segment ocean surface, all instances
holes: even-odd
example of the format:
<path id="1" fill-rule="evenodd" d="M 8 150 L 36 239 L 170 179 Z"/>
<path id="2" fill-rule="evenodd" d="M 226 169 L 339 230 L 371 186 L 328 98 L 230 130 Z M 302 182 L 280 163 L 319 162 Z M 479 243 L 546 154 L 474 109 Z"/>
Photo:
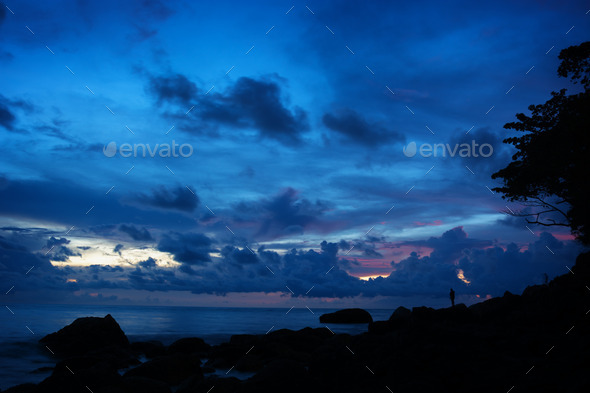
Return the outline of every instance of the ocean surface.
<path id="1" fill-rule="evenodd" d="M 286 328 L 296 330 L 306 327 L 324 327 L 319 322 L 319 316 L 324 313 L 336 311 L 336 309 L 315 309 L 311 311 L 306 308 L 235 308 L 120 306 L 46 305 L 10 305 L 3 312 L 0 322 L 0 390 L 22 383 L 29 382 L 38 383 L 49 375 L 51 370 L 45 368 L 54 366 L 54 359 L 49 351 L 37 342 L 44 336 L 58 330 L 80 317 L 89 316 L 103 317 L 109 313 L 113 316 L 131 341 L 159 340 L 167 345 L 182 337 L 200 337 L 210 344 L 218 344 L 228 340 L 233 334 L 263 334 L 269 331 Z M 350 325 L 340 325 L 330 324 L 329 328 L 334 332 L 355 334 L 364 332 L 368 329 L 366 324 Z M 393 310 L 375 309 L 368 309 L 375 321 L 388 319 Z"/>

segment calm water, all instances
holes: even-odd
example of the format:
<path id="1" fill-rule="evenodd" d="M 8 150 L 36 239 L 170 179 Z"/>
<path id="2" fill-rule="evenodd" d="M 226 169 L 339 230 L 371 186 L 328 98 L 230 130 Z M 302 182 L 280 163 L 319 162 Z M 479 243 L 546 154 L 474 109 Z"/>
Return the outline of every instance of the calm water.
<path id="1" fill-rule="evenodd" d="M 5 309 L 0 326 L 0 390 L 17 384 L 27 382 L 39 382 L 51 372 L 33 372 L 39 368 L 53 366 L 51 354 L 36 342 L 43 336 L 57 330 L 83 316 L 104 316 L 109 313 L 115 318 L 131 341 L 156 339 L 168 344 L 181 337 L 200 337 L 210 344 L 216 344 L 227 341 L 232 334 L 263 334 L 270 330 L 286 328 L 295 330 L 307 327 L 320 327 L 325 325 L 319 323 L 319 315 L 336 309 L 313 309 L 314 315 L 306 308 L 281 309 L 277 308 L 220 308 L 174 307 L 109 306 L 31 305 L 9 305 L 14 315 Z M 331 331 L 354 334 L 366 331 L 366 324 L 359 325 L 329 325 Z M 387 319 L 393 310 L 368 310 L 376 321 Z"/>

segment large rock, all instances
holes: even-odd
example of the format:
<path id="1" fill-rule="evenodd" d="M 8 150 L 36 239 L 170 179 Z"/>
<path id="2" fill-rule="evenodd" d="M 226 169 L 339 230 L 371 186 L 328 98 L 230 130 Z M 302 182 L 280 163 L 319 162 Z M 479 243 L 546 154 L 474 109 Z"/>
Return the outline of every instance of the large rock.
<path id="1" fill-rule="evenodd" d="M 38 391 L 43 393 L 50 392 L 77 393 L 86 390 L 86 385 L 94 391 L 108 390 L 107 388 L 119 385 L 121 377 L 118 373 L 116 367 L 110 362 L 99 357 L 87 356 L 78 356 L 61 361 L 56 366 L 51 376 L 42 381 L 38 386 Z"/>
<path id="2" fill-rule="evenodd" d="M 270 392 L 297 393 L 304 391 L 309 391 L 308 387 L 309 383 L 309 376 L 306 369 L 302 364 L 290 359 L 277 359 L 271 361 L 266 365 L 255 375 L 244 383 L 243 392 L 246 393 Z"/>
<path id="3" fill-rule="evenodd" d="M 395 321 L 406 322 L 410 320 L 412 315 L 412 313 L 409 309 L 402 306 L 400 306 L 393 312 L 389 319 L 389 321 Z"/>
<path id="4" fill-rule="evenodd" d="M 149 378 L 133 376 L 131 377 L 126 377 L 121 380 L 120 386 L 125 393 L 170 393 L 171 391 L 169 386 L 164 382 L 157 380 Z"/>
<path id="5" fill-rule="evenodd" d="M 341 310 L 331 313 L 324 314 L 320 316 L 320 323 L 340 323 L 344 324 L 365 323 L 370 323 L 373 321 L 371 315 L 367 311 L 357 308 L 350 309 L 345 309 Z"/>
<path id="6" fill-rule="evenodd" d="M 178 340 L 171 344 L 168 348 L 168 353 L 171 354 L 179 353 L 190 354 L 196 354 L 203 355 L 207 353 L 211 347 L 204 340 L 200 338 L 193 337 L 191 338 L 183 338 Z"/>
<path id="7" fill-rule="evenodd" d="M 201 392 L 205 393 L 209 392 L 214 393 L 234 393 L 239 390 L 242 383 L 240 380 L 234 377 L 224 378 L 217 376 L 211 376 L 204 379 L 193 377 L 187 379 L 180 385 L 176 391 L 176 393 L 192 393 Z"/>
<path id="8" fill-rule="evenodd" d="M 436 318 L 439 322 L 452 323 L 465 323 L 470 322 L 474 319 L 473 315 L 469 309 L 465 304 L 461 303 L 451 307 L 439 309 L 435 311 Z"/>
<path id="9" fill-rule="evenodd" d="M 194 356 L 183 354 L 176 354 L 157 358 L 148 361 L 135 368 L 128 371 L 124 374 L 124 377 L 140 377 L 149 378 L 165 382 L 172 385 L 176 385 L 188 378 L 192 376 L 196 376 L 202 379 L 203 375 L 200 366 L 200 360 Z"/>
<path id="10" fill-rule="evenodd" d="M 131 349 L 133 352 L 145 355 L 147 358 L 151 359 L 160 356 L 164 356 L 166 353 L 166 348 L 163 343 L 157 340 L 150 340 L 152 341 L 139 342 L 135 342 L 131 343 Z"/>
<path id="11" fill-rule="evenodd" d="M 129 341 L 119 325 L 109 313 L 104 318 L 96 317 L 86 317 L 76 319 L 72 324 L 68 325 L 56 332 L 50 334 L 42 338 L 40 342 L 50 348 L 52 352 L 62 356 L 82 355 L 94 350 L 101 350 L 106 347 L 110 347 L 129 348 Z"/>

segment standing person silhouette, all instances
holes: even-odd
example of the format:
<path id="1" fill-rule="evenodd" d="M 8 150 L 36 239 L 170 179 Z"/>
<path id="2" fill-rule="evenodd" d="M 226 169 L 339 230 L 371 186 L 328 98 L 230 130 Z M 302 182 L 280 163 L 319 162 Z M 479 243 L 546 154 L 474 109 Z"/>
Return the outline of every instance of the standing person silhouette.
<path id="1" fill-rule="evenodd" d="M 455 292 L 451 287 L 450 292 L 450 294 L 449 294 L 451 302 L 452 302 L 452 307 L 454 307 L 455 303 Z"/>

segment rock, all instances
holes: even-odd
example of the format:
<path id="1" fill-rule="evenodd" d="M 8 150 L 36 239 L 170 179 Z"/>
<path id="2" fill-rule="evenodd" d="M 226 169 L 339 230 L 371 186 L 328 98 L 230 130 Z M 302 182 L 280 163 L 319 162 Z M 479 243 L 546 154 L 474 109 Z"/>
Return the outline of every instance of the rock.
<path id="1" fill-rule="evenodd" d="M 200 360 L 194 356 L 183 354 L 175 354 L 160 357 L 150 360 L 126 372 L 123 377 L 141 377 L 150 378 L 165 382 L 175 386 L 188 378 L 195 375 L 202 377 L 202 372 L 200 366 Z"/>
<path id="2" fill-rule="evenodd" d="M 245 382 L 243 392 L 269 392 L 274 391 L 286 393 L 291 392 L 302 392 L 309 383 L 309 376 L 303 365 L 295 361 L 288 359 L 277 359 L 270 362 L 259 372 Z"/>
<path id="3" fill-rule="evenodd" d="M 470 306 L 469 309 L 480 321 L 493 321 L 497 322 L 509 318 L 511 314 L 515 313 L 519 307 L 521 302 L 520 296 L 512 294 L 506 290 L 503 297 L 493 298 L 480 303 L 477 303 Z"/>
<path id="4" fill-rule="evenodd" d="M 368 324 L 368 331 L 369 333 L 378 334 L 382 334 L 390 332 L 394 329 L 393 325 L 391 321 L 375 321 Z"/>
<path id="5" fill-rule="evenodd" d="M 133 352 L 145 355 L 147 358 L 151 359 L 156 357 L 166 355 L 166 348 L 161 341 L 153 340 L 152 341 L 140 342 L 134 342 L 130 344 L 130 348 Z"/>
<path id="6" fill-rule="evenodd" d="M 190 393 L 201 392 L 205 393 L 209 392 L 222 393 L 232 393 L 237 392 L 242 383 L 239 379 L 233 377 L 223 378 L 216 376 L 212 376 L 205 379 L 200 379 L 192 377 L 183 382 L 175 393 Z"/>
<path id="7" fill-rule="evenodd" d="M 124 377 L 120 385 L 126 393 L 171 393 L 171 389 L 165 382 L 149 378 L 134 376 Z"/>
<path id="8" fill-rule="evenodd" d="M 3 391 L 2 393 L 37 393 L 38 391 L 37 385 L 36 385 L 32 383 L 24 383 L 26 384 L 22 384 L 14 386 Z"/>
<path id="9" fill-rule="evenodd" d="M 109 314 L 103 318 L 97 317 L 92 317 L 78 318 L 71 324 L 61 329 L 57 332 L 49 334 L 40 340 L 42 344 L 48 346 L 55 354 L 63 356 L 82 355 L 94 350 L 99 350 L 111 346 L 122 348 L 129 348 L 129 342 L 126 336 L 114 318 Z"/>
<path id="10" fill-rule="evenodd" d="M 115 346 L 108 346 L 95 350 L 89 351 L 86 355 L 102 359 L 110 363 L 114 368 L 119 369 L 137 365 L 141 363 L 133 354 L 130 349 L 123 348 Z"/>
<path id="11" fill-rule="evenodd" d="M 261 337 L 257 335 L 247 334 L 239 334 L 237 335 L 231 335 L 229 343 L 231 344 L 239 346 L 244 346 L 244 347 L 248 346 L 255 345 L 260 341 Z"/>
<path id="12" fill-rule="evenodd" d="M 369 324 L 368 329 L 369 332 L 375 334 L 383 334 L 402 328 L 409 326 L 411 322 L 412 318 L 412 311 L 402 306 L 400 306 L 394 311 L 387 321 L 376 321 Z"/>
<path id="13" fill-rule="evenodd" d="M 195 338 L 183 338 L 176 341 L 169 346 L 167 352 L 170 354 L 180 353 L 189 354 L 206 354 L 210 350 L 211 346 L 204 341 L 203 339 L 194 337 Z"/>
<path id="14" fill-rule="evenodd" d="M 372 322 L 372 318 L 370 314 L 366 311 L 358 308 L 353 308 L 349 309 L 345 309 L 341 310 L 331 313 L 324 314 L 320 316 L 320 323 L 340 323 L 345 324 L 364 323 L 368 323 Z"/>
<path id="15" fill-rule="evenodd" d="M 213 346 L 209 353 L 209 359 L 206 364 L 208 366 L 220 369 L 228 369 L 236 364 L 244 355 L 248 348 L 238 345 L 227 343 L 222 343 L 222 344 Z"/>
<path id="16" fill-rule="evenodd" d="M 400 306 L 393 312 L 389 319 L 389 321 L 408 321 L 410 320 L 412 315 L 412 311 L 402 306 Z"/>
<path id="17" fill-rule="evenodd" d="M 90 387 L 93 391 L 99 391 L 105 388 L 118 385 L 120 383 L 121 377 L 114 366 L 108 361 L 98 357 L 86 356 L 79 356 L 59 362 L 56 366 L 51 376 L 42 381 L 38 386 L 39 392 L 55 392 L 72 393 L 79 392 L 86 390 L 86 386 Z"/>
<path id="18" fill-rule="evenodd" d="M 412 307 L 412 319 L 414 323 L 419 324 L 428 324 L 433 322 L 435 318 L 435 310 L 430 307 L 420 306 L 422 307 Z"/>
<path id="19" fill-rule="evenodd" d="M 436 310 L 435 312 L 437 320 L 442 322 L 449 323 L 466 323 L 471 321 L 474 319 L 473 315 L 466 305 L 461 303 L 451 307 Z"/>

